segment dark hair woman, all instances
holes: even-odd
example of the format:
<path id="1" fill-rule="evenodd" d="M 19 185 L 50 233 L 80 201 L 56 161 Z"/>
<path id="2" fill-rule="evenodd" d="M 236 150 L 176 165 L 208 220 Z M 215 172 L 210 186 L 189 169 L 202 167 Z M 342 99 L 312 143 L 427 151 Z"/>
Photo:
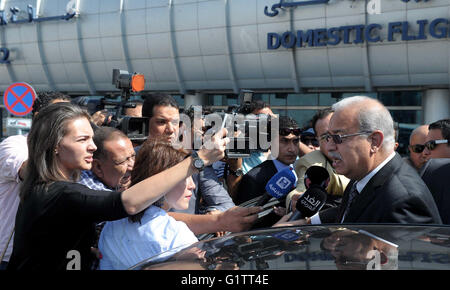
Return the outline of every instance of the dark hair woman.
<path id="1" fill-rule="evenodd" d="M 16 218 L 16 226 L 13 250 L 8 269 L 43 270 L 64 270 L 70 268 L 90 269 L 90 246 L 95 235 L 94 222 L 118 219 L 137 214 L 159 199 L 179 183 L 198 171 L 193 165 L 194 157 L 189 157 L 172 167 L 140 182 L 122 192 L 107 192 L 91 190 L 84 186 L 76 183 L 81 170 L 90 170 L 96 146 L 93 141 L 93 133 L 89 120 L 89 115 L 82 109 L 69 103 L 57 103 L 44 108 L 34 120 L 28 138 L 29 157 L 25 179 L 20 192 L 21 201 Z M 197 154 L 207 165 L 223 157 L 227 139 L 215 138 L 215 149 L 202 149 Z M 226 130 L 220 133 L 226 134 Z"/>
<path id="2" fill-rule="evenodd" d="M 163 197 L 145 210 L 131 217 L 105 223 L 99 242 L 99 248 L 103 256 L 100 262 L 100 270 L 120 270 L 129 268 L 148 258 L 169 250 L 194 243 L 198 241 L 194 234 L 184 222 L 178 221 L 168 215 L 167 211 L 172 208 L 183 210 L 188 208 L 190 199 L 195 188 L 195 184 L 191 177 L 187 177 L 171 190 L 166 193 Z M 132 185 L 167 169 L 182 161 L 188 155 L 173 148 L 170 143 L 161 139 L 150 139 L 145 142 L 140 149 L 131 175 Z"/>

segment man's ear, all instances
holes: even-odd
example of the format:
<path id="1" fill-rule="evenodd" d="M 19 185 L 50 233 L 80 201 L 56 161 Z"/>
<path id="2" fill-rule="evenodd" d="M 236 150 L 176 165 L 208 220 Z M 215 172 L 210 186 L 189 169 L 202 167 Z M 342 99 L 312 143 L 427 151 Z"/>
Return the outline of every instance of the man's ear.
<path id="1" fill-rule="evenodd" d="M 370 137 L 371 147 L 371 151 L 374 153 L 380 150 L 381 147 L 384 139 L 384 136 L 382 132 L 383 131 L 377 130 L 373 132 Z"/>
<path id="2" fill-rule="evenodd" d="M 101 166 L 101 162 L 97 159 L 93 159 L 92 166 L 91 170 L 97 177 L 102 178 L 104 177 L 104 173 Z"/>

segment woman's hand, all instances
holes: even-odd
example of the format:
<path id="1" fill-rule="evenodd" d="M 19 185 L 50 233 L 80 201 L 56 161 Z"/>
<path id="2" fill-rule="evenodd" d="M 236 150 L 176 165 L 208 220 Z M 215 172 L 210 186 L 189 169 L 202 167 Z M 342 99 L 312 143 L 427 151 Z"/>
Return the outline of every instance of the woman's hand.
<path id="1" fill-rule="evenodd" d="M 227 133 L 226 128 L 223 128 L 215 134 L 210 138 L 206 138 L 206 135 L 204 140 L 205 142 L 201 149 L 198 152 L 199 157 L 205 162 L 205 166 L 212 165 L 216 161 L 223 159 L 225 155 L 225 150 L 226 146 L 230 141 L 230 139 L 226 137 Z"/>

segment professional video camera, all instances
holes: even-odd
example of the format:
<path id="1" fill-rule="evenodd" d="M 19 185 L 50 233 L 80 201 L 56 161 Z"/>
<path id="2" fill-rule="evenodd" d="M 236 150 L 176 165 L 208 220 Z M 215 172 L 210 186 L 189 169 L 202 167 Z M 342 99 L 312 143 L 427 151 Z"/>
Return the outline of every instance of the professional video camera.
<path id="1" fill-rule="evenodd" d="M 248 157 L 254 152 L 267 152 L 270 148 L 270 143 L 274 134 L 277 134 L 278 127 L 278 123 L 277 121 L 274 127 L 271 116 L 262 114 L 258 115 L 252 114 L 252 109 L 251 105 L 253 100 L 253 96 L 254 92 L 249 90 L 241 90 L 238 97 L 239 102 L 239 106 L 230 107 L 228 112 L 216 112 L 213 114 L 219 114 L 222 121 L 222 127 L 227 128 L 229 134 L 230 142 L 227 147 L 226 152 L 226 156 L 229 158 L 235 158 Z M 214 121 L 209 120 L 208 115 L 204 117 L 207 125 L 211 125 Z M 241 133 L 235 137 L 235 132 L 239 132 Z"/>
<path id="2" fill-rule="evenodd" d="M 112 116 L 111 121 L 108 125 L 109 126 L 118 128 L 128 136 L 130 140 L 136 143 L 141 143 L 145 141 L 148 135 L 149 130 L 148 125 L 148 118 L 144 117 L 136 117 L 124 116 L 123 112 L 125 108 L 135 108 L 137 104 L 129 101 L 129 100 L 132 93 L 143 91 L 145 87 L 145 80 L 143 74 L 134 73 L 132 74 L 127 71 L 117 69 L 113 69 L 112 82 L 116 87 L 116 88 L 121 90 L 120 101 L 106 100 L 105 97 L 102 101 L 105 106 L 113 106 L 112 110 L 108 110 Z"/>

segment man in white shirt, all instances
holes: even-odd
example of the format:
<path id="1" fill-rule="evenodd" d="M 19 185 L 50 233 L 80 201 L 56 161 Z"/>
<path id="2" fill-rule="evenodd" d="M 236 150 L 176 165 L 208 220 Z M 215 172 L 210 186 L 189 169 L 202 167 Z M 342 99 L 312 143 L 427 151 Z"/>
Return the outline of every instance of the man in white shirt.
<path id="1" fill-rule="evenodd" d="M 19 191 L 20 183 L 25 175 L 24 170 L 28 156 L 27 140 L 26 136 L 18 135 L 14 136 L 10 136 L 0 143 L 0 235 L 0 270 L 5 270 L 12 252 L 15 218 L 19 203 Z M 70 101 L 70 97 L 57 92 L 44 92 L 38 94 L 38 97 L 33 104 L 33 117 L 37 114 L 39 110 L 51 104 L 58 102 L 66 102 Z"/>
<path id="2" fill-rule="evenodd" d="M 0 269 L 5 269 L 12 252 L 13 237 L 15 218 L 20 200 L 19 197 L 19 189 L 21 180 L 24 176 L 24 169 L 28 155 L 27 140 L 26 136 L 21 135 L 17 135 L 6 138 L 0 145 L 0 231 L 0 255 L 3 257 L 1 263 Z"/>

